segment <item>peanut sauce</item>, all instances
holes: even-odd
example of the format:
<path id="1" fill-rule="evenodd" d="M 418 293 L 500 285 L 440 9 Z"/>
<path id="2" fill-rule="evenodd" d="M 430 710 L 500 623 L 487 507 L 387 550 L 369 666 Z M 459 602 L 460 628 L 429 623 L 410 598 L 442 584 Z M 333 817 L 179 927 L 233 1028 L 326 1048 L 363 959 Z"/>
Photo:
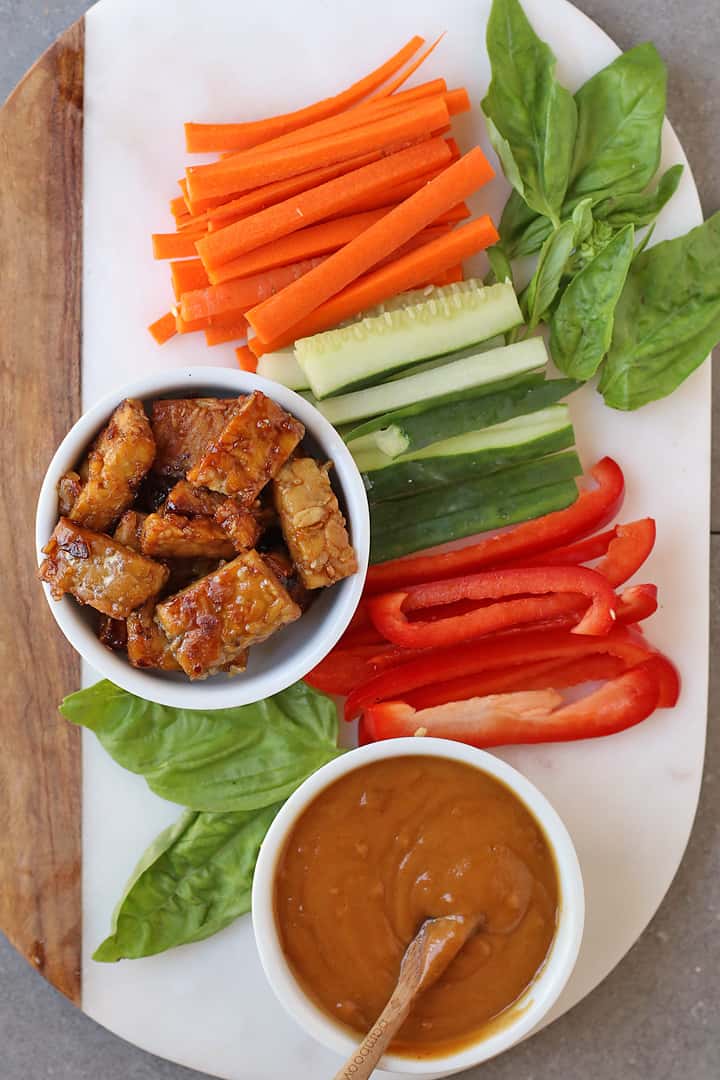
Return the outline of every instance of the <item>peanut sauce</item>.
<path id="1" fill-rule="evenodd" d="M 396 1053 L 424 1057 L 451 1052 L 481 1036 L 484 1029 L 522 996 L 544 962 L 555 934 L 558 906 L 558 882 L 553 856 L 542 830 L 525 805 L 500 781 L 465 763 L 425 756 L 394 758 L 369 764 L 342 777 L 318 795 L 295 824 L 279 861 L 275 882 L 275 914 L 283 950 L 301 986 L 323 1011 L 355 1032 L 366 1033 L 387 1003 L 397 980 L 404 951 L 426 918 L 453 915 L 479 919 L 479 929 L 436 982 L 421 995 L 390 1049 Z"/>

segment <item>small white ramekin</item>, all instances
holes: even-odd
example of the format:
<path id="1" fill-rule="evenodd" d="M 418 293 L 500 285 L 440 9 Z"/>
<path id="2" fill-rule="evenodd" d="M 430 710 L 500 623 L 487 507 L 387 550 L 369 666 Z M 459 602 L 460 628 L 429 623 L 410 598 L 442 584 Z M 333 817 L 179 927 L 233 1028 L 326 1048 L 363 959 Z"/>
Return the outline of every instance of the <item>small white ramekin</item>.
<path id="1" fill-rule="evenodd" d="M 334 1022 L 303 991 L 286 960 L 279 938 L 274 909 L 274 883 L 277 866 L 290 832 L 303 812 L 321 791 L 347 773 L 376 761 L 394 757 L 423 756 L 444 758 L 466 763 L 498 779 L 514 792 L 541 826 L 554 857 L 559 881 L 559 913 L 556 933 L 545 963 L 529 988 L 503 1019 L 502 1025 L 491 1025 L 487 1034 L 451 1054 L 421 1058 L 386 1053 L 379 1066 L 391 1072 L 424 1076 L 448 1075 L 477 1065 L 510 1048 L 533 1030 L 555 1003 L 575 965 L 581 941 L 584 921 L 584 891 L 577 855 L 565 825 L 549 802 L 522 774 L 495 756 L 461 743 L 426 737 L 412 737 L 383 741 L 354 750 L 324 766 L 301 785 L 280 810 L 263 841 L 255 871 L 252 898 L 252 918 L 255 937 L 264 971 L 280 1003 L 308 1034 L 328 1048 L 347 1058 L 359 1042 L 347 1029 Z"/>
<path id="2" fill-rule="evenodd" d="M 305 399 L 287 388 L 253 374 L 230 368 L 197 367 L 151 373 L 106 395 L 79 419 L 63 440 L 50 463 L 39 494 L 36 517 L 36 540 L 38 564 L 43 560 L 41 549 L 47 542 L 58 519 L 57 483 L 65 472 L 75 468 L 118 404 L 126 398 L 136 398 L 148 403 L 159 397 L 188 396 L 234 396 L 260 390 L 305 424 L 307 446 L 317 456 L 334 463 L 333 484 L 340 497 L 359 564 L 358 573 L 323 592 L 299 620 L 250 651 L 247 672 L 232 678 L 219 675 L 194 683 L 181 674 L 133 668 L 122 654 L 112 652 L 99 642 L 94 631 L 94 613 L 66 595 L 60 602 L 52 599 L 48 585 L 43 584 L 50 608 L 65 637 L 87 662 L 102 675 L 129 692 L 161 704 L 200 710 L 212 710 L 251 703 L 277 693 L 300 679 L 328 654 L 347 626 L 360 600 L 368 563 L 370 533 L 368 503 L 362 479 L 348 449 L 331 424 Z"/>

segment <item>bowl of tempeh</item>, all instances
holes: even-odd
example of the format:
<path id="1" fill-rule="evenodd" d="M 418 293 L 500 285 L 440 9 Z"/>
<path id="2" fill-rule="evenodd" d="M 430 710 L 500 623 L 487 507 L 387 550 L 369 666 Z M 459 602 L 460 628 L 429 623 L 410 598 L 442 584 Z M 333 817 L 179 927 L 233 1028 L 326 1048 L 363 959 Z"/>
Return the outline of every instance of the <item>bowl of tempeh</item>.
<path id="1" fill-rule="evenodd" d="M 240 370 L 202 367 L 154 373 L 116 390 L 87 411 L 67 434 L 50 463 L 39 496 L 35 526 L 39 575 L 54 617 L 68 641 L 97 672 L 132 693 L 161 704 L 200 709 L 224 708 L 259 701 L 301 679 L 330 651 L 348 625 L 360 599 L 368 562 L 369 516 L 363 481 L 343 440 L 323 416 L 301 396 L 276 383 Z"/>

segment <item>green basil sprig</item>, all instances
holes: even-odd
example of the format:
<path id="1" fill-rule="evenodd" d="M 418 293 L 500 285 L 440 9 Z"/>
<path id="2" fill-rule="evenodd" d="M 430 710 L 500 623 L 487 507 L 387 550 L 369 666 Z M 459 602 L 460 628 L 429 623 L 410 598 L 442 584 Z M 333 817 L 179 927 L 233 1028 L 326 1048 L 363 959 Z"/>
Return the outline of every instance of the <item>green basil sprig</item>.
<path id="1" fill-rule="evenodd" d="M 218 812 L 258 809 L 287 798 L 306 777 L 342 752 L 337 749 L 337 711 L 333 700 L 301 682 L 263 701 L 235 708 L 204 712 L 163 706 L 138 698 L 104 680 L 65 699 L 60 710 L 69 721 L 92 730 L 113 759 L 132 772 L 143 775 L 152 791 L 164 798 L 195 810 Z"/>
<path id="2" fill-rule="evenodd" d="M 720 211 L 685 235 L 650 247 L 633 261 L 616 311 L 612 345 L 603 366 L 599 388 L 607 404 L 618 409 L 631 410 L 668 395 L 701 364 L 720 339 Z"/>
<path id="3" fill-rule="evenodd" d="M 151 956 L 176 946 L 202 940 L 221 930 L 250 909 L 252 880 L 260 845 L 282 802 L 258 810 L 219 814 L 186 811 L 178 822 L 160 834 L 141 859 L 113 916 L 111 933 L 94 952 L 93 960 L 107 962 Z"/>

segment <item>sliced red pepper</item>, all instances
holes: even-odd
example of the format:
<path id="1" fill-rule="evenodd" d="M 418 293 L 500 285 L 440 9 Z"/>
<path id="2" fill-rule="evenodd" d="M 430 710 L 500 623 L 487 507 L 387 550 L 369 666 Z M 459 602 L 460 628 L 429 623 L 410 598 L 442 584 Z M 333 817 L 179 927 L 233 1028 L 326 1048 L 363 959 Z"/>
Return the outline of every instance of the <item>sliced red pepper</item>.
<path id="1" fill-rule="evenodd" d="M 519 525 L 455 551 L 441 554 L 414 556 L 371 566 L 366 579 L 365 595 L 397 590 L 413 584 L 439 580 L 477 572 L 523 556 L 531 556 L 583 537 L 606 524 L 620 508 L 624 494 L 624 479 L 621 469 L 613 459 L 605 456 L 590 471 L 598 486 L 592 489 L 583 489 L 570 507 Z"/>
<path id="2" fill-rule="evenodd" d="M 535 691 L 478 698 L 417 710 L 403 701 L 386 701 L 370 707 L 366 714 L 367 729 L 376 740 L 412 735 L 425 735 L 461 741 L 480 748 L 508 745 L 569 741 L 609 735 L 625 730 L 647 718 L 658 706 L 661 676 L 657 659 L 651 658 L 611 680 L 582 700 L 558 708 L 559 698 L 554 691 Z"/>
<path id="3" fill-rule="evenodd" d="M 590 598 L 590 605 L 573 628 L 572 633 L 596 635 L 607 633 L 614 625 L 616 596 L 602 575 L 586 567 L 560 566 L 523 569 L 503 569 L 414 587 L 409 593 L 400 591 L 372 597 L 368 600 L 369 614 L 377 630 L 389 641 L 406 647 L 429 648 L 460 643 L 523 624 L 541 621 L 554 614 L 552 602 L 559 593 L 562 600 L 568 601 L 567 593 L 576 593 Z M 510 595 L 517 598 L 480 607 L 462 615 L 452 616 L 436 621 L 408 621 L 406 611 L 417 611 L 462 600 L 499 600 Z"/>
<path id="4" fill-rule="evenodd" d="M 403 649 L 383 641 L 380 645 L 374 643 L 353 646 L 341 649 L 337 647 L 306 675 L 304 681 L 316 689 L 329 694 L 347 695 L 357 686 L 379 674 L 418 655 L 418 651 Z"/>
<path id="5" fill-rule="evenodd" d="M 504 567 L 518 567 L 568 565 L 577 565 L 598 559 L 605 555 L 611 542 L 617 534 L 617 526 L 610 529 L 570 544 L 552 549 L 535 556 L 520 557 L 503 563 Z"/>
<path id="6" fill-rule="evenodd" d="M 649 556 L 654 546 L 656 537 L 656 527 L 654 519 L 646 518 L 616 527 L 616 535 L 610 542 L 606 556 L 595 567 L 615 588 L 627 581 L 644 563 Z"/>
<path id="7" fill-rule="evenodd" d="M 430 651 L 418 659 L 404 663 L 355 688 L 346 701 L 345 716 L 349 721 L 375 702 L 403 697 L 409 691 L 443 681 L 545 659 L 572 659 L 600 653 L 621 657 L 628 667 L 640 663 L 651 655 L 658 656 L 646 642 L 640 631 L 619 626 L 600 638 L 573 634 L 565 630 L 532 630 L 501 634 L 475 642 Z M 669 707 L 675 704 L 679 690 L 678 676 L 670 661 L 664 660 L 660 707 Z"/>
<path id="8" fill-rule="evenodd" d="M 600 681 L 613 678 L 625 671 L 627 666 L 621 658 L 605 654 L 597 654 L 569 661 L 563 660 L 542 661 L 516 666 L 485 674 L 481 673 L 423 687 L 404 695 L 403 700 L 417 709 L 431 708 L 452 701 L 458 701 L 494 694 L 546 689 L 552 688 L 558 690 L 588 682 Z"/>

